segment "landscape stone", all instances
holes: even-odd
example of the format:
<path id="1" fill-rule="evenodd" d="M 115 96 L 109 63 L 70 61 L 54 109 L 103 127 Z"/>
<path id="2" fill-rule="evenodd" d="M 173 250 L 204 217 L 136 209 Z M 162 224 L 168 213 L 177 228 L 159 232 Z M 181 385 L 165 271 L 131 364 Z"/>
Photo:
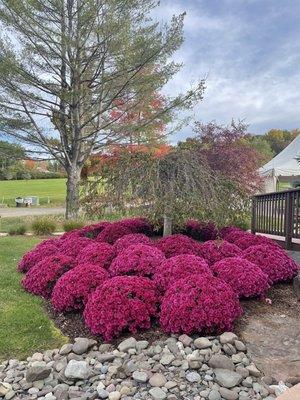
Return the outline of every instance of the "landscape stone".
<path id="1" fill-rule="evenodd" d="M 238 397 L 238 393 L 232 390 L 222 387 L 220 387 L 219 391 L 222 397 L 226 400 L 237 400 L 239 396 Z"/>
<path id="2" fill-rule="evenodd" d="M 11 391 L 12 387 L 9 383 L 5 382 L 0 382 L 0 396 L 4 396 Z"/>
<path id="3" fill-rule="evenodd" d="M 134 349 L 136 348 L 136 344 L 137 342 L 135 338 L 134 337 L 130 337 L 121 342 L 118 347 L 119 351 L 124 352 L 128 351 L 130 349 Z"/>
<path id="4" fill-rule="evenodd" d="M 88 349 L 90 346 L 90 340 L 86 338 L 76 338 L 72 349 L 74 353 L 80 355 L 86 353 Z"/>
<path id="5" fill-rule="evenodd" d="M 231 388 L 238 385 L 241 382 L 243 378 L 242 376 L 231 370 L 227 369 L 215 369 L 214 371 L 217 383 L 226 388 Z"/>
<path id="6" fill-rule="evenodd" d="M 163 390 L 158 387 L 155 387 L 149 390 L 149 394 L 151 395 L 154 400 L 162 400 L 166 399 L 167 395 Z"/>
<path id="7" fill-rule="evenodd" d="M 200 337 L 200 338 L 195 339 L 194 344 L 196 348 L 200 349 L 204 349 L 208 348 L 212 346 L 212 342 L 208 339 L 204 337 Z"/>
<path id="8" fill-rule="evenodd" d="M 230 358 L 224 355 L 220 354 L 213 354 L 208 363 L 208 365 L 212 368 L 218 368 L 225 369 L 234 370 L 234 364 Z"/>
<path id="9" fill-rule="evenodd" d="M 220 335 L 220 343 L 223 344 L 233 344 L 235 340 L 236 340 L 238 339 L 237 335 L 232 332 L 224 332 L 224 333 Z"/>
<path id="10" fill-rule="evenodd" d="M 145 383 L 149 380 L 149 376 L 148 375 L 146 372 L 138 371 L 134 371 L 132 375 L 133 379 L 137 382 L 141 383 Z"/>
<path id="11" fill-rule="evenodd" d="M 181 335 L 180 335 L 178 339 L 182 344 L 186 347 L 190 346 L 193 341 L 193 339 L 189 336 L 185 334 Z"/>
<path id="12" fill-rule="evenodd" d="M 175 358 L 173 354 L 166 354 L 168 353 L 164 354 L 163 355 L 161 358 L 160 363 L 163 365 L 169 365 Z"/>
<path id="13" fill-rule="evenodd" d="M 36 364 L 34 365 L 33 365 L 27 370 L 26 377 L 27 382 L 32 382 L 40 380 L 47 378 L 50 374 L 51 372 L 51 368 L 44 365 L 40 365 Z"/>
<path id="14" fill-rule="evenodd" d="M 221 396 L 219 392 L 220 391 L 214 390 L 212 390 L 209 395 L 208 398 L 208 400 L 221 400 Z"/>
<path id="15" fill-rule="evenodd" d="M 194 382 L 199 382 L 201 379 L 200 375 L 196 372 L 192 371 L 194 372 L 190 372 L 186 374 L 186 378 L 189 382 L 193 383 Z"/>
<path id="16" fill-rule="evenodd" d="M 86 361 L 82 361 L 70 360 L 65 370 L 64 374 L 68 379 L 75 380 L 86 379 L 89 375 L 89 369 Z"/>
<path id="17" fill-rule="evenodd" d="M 166 385 L 167 381 L 164 375 L 160 373 L 156 373 L 150 378 L 149 382 L 151 386 L 156 387 L 161 387 L 165 385 Z"/>

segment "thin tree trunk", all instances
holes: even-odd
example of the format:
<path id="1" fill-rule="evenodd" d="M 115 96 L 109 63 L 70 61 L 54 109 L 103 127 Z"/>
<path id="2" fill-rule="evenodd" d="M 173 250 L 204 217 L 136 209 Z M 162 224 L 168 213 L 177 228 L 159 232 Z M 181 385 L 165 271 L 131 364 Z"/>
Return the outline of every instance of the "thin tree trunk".
<path id="1" fill-rule="evenodd" d="M 67 170 L 67 181 L 66 210 L 66 219 L 75 219 L 78 217 L 80 204 L 80 182 L 81 168 L 77 166 L 73 166 Z"/>
<path id="2" fill-rule="evenodd" d="M 166 236 L 172 235 L 172 219 L 166 215 L 164 215 L 164 221 L 163 230 L 163 234 L 164 238 Z"/>

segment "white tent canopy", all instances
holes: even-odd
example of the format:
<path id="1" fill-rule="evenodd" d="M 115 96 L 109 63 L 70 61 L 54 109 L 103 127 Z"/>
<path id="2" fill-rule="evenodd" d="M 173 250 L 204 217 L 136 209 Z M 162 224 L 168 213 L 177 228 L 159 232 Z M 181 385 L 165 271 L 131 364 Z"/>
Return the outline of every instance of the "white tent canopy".
<path id="1" fill-rule="evenodd" d="M 271 160 L 262 167 L 259 171 L 261 176 L 265 177 L 265 191 L 268 192 L 272 191 L 276 191 L 276 182 L 279 177 L 300 177 L 300 165 L 296 158 L 299 157 L 300 159 L 300 135 L 298 135 L 286 148 Z"/>

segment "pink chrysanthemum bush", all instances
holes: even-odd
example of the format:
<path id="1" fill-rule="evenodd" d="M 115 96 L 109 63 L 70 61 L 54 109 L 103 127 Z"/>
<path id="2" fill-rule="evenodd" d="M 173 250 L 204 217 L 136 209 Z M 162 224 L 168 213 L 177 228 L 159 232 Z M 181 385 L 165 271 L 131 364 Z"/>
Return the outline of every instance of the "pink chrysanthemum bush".
<path id="1" fill-rule="evenodd" d="M 269 287 L 268 280 L 268 275 L 263 272 L 257 265 L 241 257 L 232 257 L 230 258 L 226 258 L 212 265 L 212 269 L 215 275 L 222 280 L 228 283 L 238 295 L 240 297 L 248 297 L 265 296 L 266 293 Z"/>
<path id="2" fill-rule="evenodd" d="M 114 244 L 118 239 L 126 235 L 133 233 L 131 229 L 129 227 L 125 226 L 118 222 L 117 223 L 113 223 L 108 226 L 102 230 L 102 232 L 97 236 L 96 240 L 100 242 L 105 242 L 110 244 Z"/>
<path id="3" fill-rule="evenodd" d="M 286 281 L 290 280 L 297 275 L 299 269 L 299 265 L 285 253 L 285 251 L 279 248 L 271 247 L 267 245 L 255 245 L 257 246 L 252 246 L 243 251 L 242 256 L 246 259 L 254 263 L 260 267 L 264 273 L 268 275 L 270 284 L 282 281 Z"/>
<path id="4" fill-rule="evenodd" d="M 139 217 L 135 217 L 137 218 L 130 218 L 119 221 L 120 224 L 130 229 L 132 233 L 141 233 L 146 235 L 149 236 L 153 235 L 153 228 L 149 221 L 145 218 Z"/>
<path id="5" fill-rule="evenodd" d="M 249 247 L 256 245 L 267 245 L 271 247 L 275 247 L 280 248 L 280 247 L 277 243 L 270 239 L 266 237 L 258 235 L 253 234 L 249 232 L 230 231 L 232 232 L 228 234 L 226 238 L 227 241 L 234 244 L 243 250 L 244 250 Z"/>
<path id="6" fill-rule="evenodd" d="M 216 239 L 218 235 L 218 231 L 215 225 L 211 222 L 202 222 L 195 220 L 190 220 L 186 223 L 185 228 L 186 234 L 196 240 L 203 241 L 214 240 Z"/>
<path id="7" fill-rule="evenodd" d="M 235 245 L 224 240 L 216 240 L 214 241 L 208 241 L 204 243 L 201 247 L 200 252 L 201 256 L 207 261 L 209 265 L 212 265 L 218 261 L 222 260 L 224 258 L 237 256 L 241 254 L 241 249 Z"/>
<path id="8" fill-rule="evenodd" d="M 234 321 L 237 318 L 242 314 L 242 309 L 239 303 L 238 297 L 229 284 L 215 277 L 210 277 L 203 275 L 197 275 L 192 279 L 189 277 L 176 281 L 166 292 L 161 305 L 160 323 L 163 329 L 167 333 L 184 333 L 189 334 L 201 332 L 204 334 L 213 334 L 232 330 Z"/>
<path id="9" fill-rule="evenodd" d="M 233 226 L 228 226 L 221 228 L 219 231 L 219 236 L 224 239 L 230 242 L 229 238 L 231 234 L 236 235 L 238 235 L 245 232 L 240 228 Z"/>
<path id="10" fill-rule="evenodd" d="M 137 244 L 129 247 L 118 255 L 113 261 L 109 269 L 112 276 L 123 275 L 135 275 L 139 276 L 152 277 L 158 267 L 165 259 L 164 253 L 155 247 L 142 244 Z"/>
<path id="11" fill-rule="evenodd" d="M 86 264 L 93 264 L 103 268 L 108 269 L 111 263 L 115 256 L 115 251 L 112 245 L 103 242 L 91 241 L 91 243 L 84 247 L 81 251 L 76 258 L 77 265 Z"/>
<path id="12" fill-rule="evenodd" d="M 169 258 L 159 265 L 154 275 L 154 280 L 160 292 L 165 292 L 168 288 L 170 286 L 178 280 L 190 276 L 192 280 L 195 275 L 204 275 L 213 276 L 212 272 L 207 263 L 203 258 L 198 256 L 188 254 L 184 254 Z"/>
<path id="13" fill-rule="evenodd" d="M 56 283 L 53 290 L 51 300 L 53 307 L 56 311 L 62 312 L 82 309 L 87 300 L 88 296 L 108 278 L 108 272 L 104 269 L 94 264 L 81 264 L 67 272 L 60 277 Z"/>
<path id="14" fill-rule="evenodd" d="M 90 329 L 93 334 L 102 335 L 105 340 L 109 340 L 120 335 L 123 331 L 127 330 L 135 334 L 138 329 L 149 329 L 151 325 L 151 319 L 157 315 L 158 303 L 158 298 L 155 285 L 150 279 L 144 277 L 126 276 L 118 276 L 106 281 L 89 296 L 84 312 L 84 317 L 86 324 Z"/>
<path id="15" fill-rule="evenodd" d="M 115 242 L 114 247 L 116 254 L 118 254 L 129 247 L 129 246 L 139 244 L 152 245 L 152 242 L 150 238 L 144 234 L 140 233 L 136 233 L 134 234 L 129 234 L 122 237 Z"/>
<path id="16" fill-rule="evenodd" d="M 46 298 L 50 298 L 53 288 L 56 282 L 63 274 L 69 270 L 74 267 L 74 262 L 73 258 L 65 255 L 61 255 L 50 256 L 45 258 L 38 263 L 29 270 L 23 279 L 22 282 L 23 287 L 29 292 L 42 297 Z"/>
<path id="17" fill-rule="evenodd" d="M 29 251 L 23 256 L 18 265 L 18 271 L 24 273 L 28 271 L 34 266 L 38 263 L 44 258 L 54 254 L 58 251 L 58 240 L 53 239 L 49 239 L 44 241 L 39 244 L 33 249 Z"/>
<path id="18" fill-rule="evenodd" d="M 78 256 L 83 250 L 86 246 L 90 245 L 93 241 L 87 238 L 83 237 L 78 237 L 74 236 L 76 237 L 69 237 L 65 239 L 59 239 L 60 243 L 59 252 L 63 254 L 74 258 Z"/>
<path id="19" fill-rule="evenodd" d="M 163 238 L 157 241 L 155 245 L 165 254 L 166 258 L 170 258 L 179 255 L 184 254 L 188 254 L 201 255 L 201 244 L 194 240 L 182 234 L 175 234 Z"/>

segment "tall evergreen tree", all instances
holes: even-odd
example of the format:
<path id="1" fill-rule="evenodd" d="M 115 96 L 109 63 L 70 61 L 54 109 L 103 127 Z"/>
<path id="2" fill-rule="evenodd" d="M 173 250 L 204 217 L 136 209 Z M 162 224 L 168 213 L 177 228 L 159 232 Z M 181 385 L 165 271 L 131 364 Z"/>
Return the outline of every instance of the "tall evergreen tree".
<path id="1" fill-rule="evenodd" d="M 118 109 L 121 100 L 124 115 L 138 107 L 141 100 L 161 88 L 178 72 L 180 65 L 171 61 L 171 56 L 180 46 L 183 40 L 183 14 L 173 18 L 170 24 L 160 25 L 151 18 L 151 12 L 157 5 L 156 0 L 0 0 L 0 22 L 4 32 L 9 32 L 10 39 L 3 33 L 0 44 L 0 131 L 26 144 L 29 150 L 42 158 L 49 154 L 65 168 L 67 176 L 66 218 L 74 218 L 78 214 L 80 173 L 85 161 L 94 150 L 115 142 L 126 141 L 129 130 L 120 129 L 120 112 L 115 119 L 111 118 L 113 109 Z M 202 98 L 205 83 L 201 81 L 187 92 L 167 99 L 164 107 L 137 122 L 131 129 L 137 132 L 164 114 L 174 117 L 176 110 L 191 107 L 194 102 Z"/>

